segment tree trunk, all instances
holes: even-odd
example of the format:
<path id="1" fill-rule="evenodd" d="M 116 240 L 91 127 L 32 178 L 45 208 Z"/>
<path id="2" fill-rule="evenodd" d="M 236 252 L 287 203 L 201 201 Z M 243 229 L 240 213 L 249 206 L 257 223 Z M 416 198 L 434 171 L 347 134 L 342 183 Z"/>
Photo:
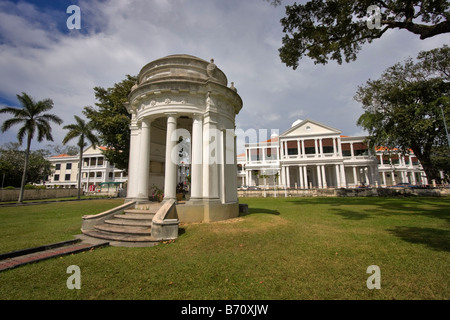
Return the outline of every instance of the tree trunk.
<path id="1" fill-rule="evenodd" d="M 27 140 L 27 146 L 25 154 L 25 160 L 24 167 L 21 184 L 21 187 L 19 195 L 18 203 L 22 203 L 24 199 L 24 190 L 26 182 L 26 177 L 28 164 L 29 160 L 29 156 L 31 144 L 31 137 L 32 136 L 28 135 Z"/>
<path id="2" fill-rule="evenodd" d="M 423 154 L 418 154 L 413 150 L 421 165 L 427 177 L 429 185 L 430 184 L 431 184 L 433 179 L 434 180 L 435 180 L 437 184 L 441 184 L 442 183 L 440 175 L 438 170 L 432 164 L 430 156 L 427 156 Z"/>
<path id="3" fill-rule="evenodd" d="M 80 150 L 79 166 L 78 171 L 78 188 L 77 199 L 80 200 L 81 198 L 81 188 L 82 170 L 83 152 L 83 148 L 81 145 Z"/>

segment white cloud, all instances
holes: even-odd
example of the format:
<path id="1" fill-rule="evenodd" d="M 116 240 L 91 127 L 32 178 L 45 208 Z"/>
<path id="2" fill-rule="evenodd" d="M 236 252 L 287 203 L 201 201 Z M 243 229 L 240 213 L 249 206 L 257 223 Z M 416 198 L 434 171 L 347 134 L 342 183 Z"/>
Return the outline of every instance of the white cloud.
<path id="1" fill-rule="evenodd" d="M 72 123 L 74 115 L 80 115 L 83 107 L 95 103 L 93 86 L 109 87 L 125 78 L 126 74 L 136 75 L 147 62 L 170 54 L 183 53 L 195 55 L 206 60 L 213 58 L 218 66 L 236 86 L 245 106 L 235 120 L 239 128 L 276 128 L 283 132 L 298 118 L 311 118 L 337 128 L 347 133 L 360 132 L 355 122 L 363 110 L 353 99 L 357 87 L 369 79 L 379 77 L 382 71 L 409 56 L 415 57 L 419 51 L 441 46 L 445 42 L 444 35 L 423 41 L 405 31 L 395 31 L 372 43 L 364 46 L 355 62 L 341 65 L 331 62 L 326 66 L 316 65 L 305 57 L 296 71 L 285 66 L 278 56 L 278 49 L 281 44 L 282 28 L 279 21 L 284 15 L 284 6 L 294 1 L 283 1 L 283 5 L 275 8 L 263 0 L 170 0 L 120 0 L 92 1 L 80 0 L 82 32 L 64 30 L 66 13 L 49 10 L 43 11 L 23 1 L 16 3 L 4 1 L 0 5 L 0 98 L 15 103 L 15 95 L 25 90 L 36 99 L 52 98 L 55 104 L 54 112 L 64 119 L 65 124 Z M 54 127 L 56 142 L 60 143 L 64 130 L 60 127 Z M 2 134 L 0 143 L 10 140 L 11 135 Z"/>

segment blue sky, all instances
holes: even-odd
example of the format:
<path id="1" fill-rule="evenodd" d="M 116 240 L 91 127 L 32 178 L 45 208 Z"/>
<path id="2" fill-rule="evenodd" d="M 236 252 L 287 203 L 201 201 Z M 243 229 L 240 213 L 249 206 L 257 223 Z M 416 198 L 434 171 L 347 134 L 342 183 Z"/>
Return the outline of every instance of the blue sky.
<path id="1" fill-rule="evenodd" d="M 385 69 L 409 57 L 416 57 L 419 51 L 432 49 L 449 43 L 448 34 L 422 40 L 406 31 L 390 31 L 382 38 L 364 46 L 355 62 L 339 65 L 333 62 L 326 65 L 316 65 L 308 58 L 302 59 L 297 71 L 287 67 L 279 60 L 278 52 L 283 34 L 280 20 L 285 14 L 284 6 L 295 2 L 283 0 L 282 6 L 274 7 L 264 0 L 83 0 L 23 1 L 0 0 L 0 105 L 18 106 L 16 95 L 25 91 L 37 100 L 52 98 L 55 105 L 53 112 L 61 117 L 65 124 L 73 123 L 73 115 L 80 115 L 85 105 L 95 105 L 94 86 L 109 87 L 125 78 L 126 74 L 136 74 L 148 62 L 170 54 L 183 53 L 194 55 L 206 60 L 214 58 L 216 64 L 236 86 L 245 105 L 236 119 L 237 127 L 243 129 L 278 129 L 280 133 L 288 129 L 295 120 L 310 118 L 341 130 L 346 135 L 360 135 L 365 133 L 355 124 L 363 109 L 353 98 L 359 85 L 363 85 L 369 78 L 377 79 Z M 66 22 L 70 15 L 65 11 L 73 3 L 81 8 L 81 30 L 67 30 Z M 16 132 L 14 128 L 1 135 L 0 144 L 15 140 Z M 53 126 L 55 143 L 59 145 L 65 132 L 61 127 Z M 0 123 L 9 116 L 0 115 Z M 40 146 L 34 141 L 35 148 Z"/>

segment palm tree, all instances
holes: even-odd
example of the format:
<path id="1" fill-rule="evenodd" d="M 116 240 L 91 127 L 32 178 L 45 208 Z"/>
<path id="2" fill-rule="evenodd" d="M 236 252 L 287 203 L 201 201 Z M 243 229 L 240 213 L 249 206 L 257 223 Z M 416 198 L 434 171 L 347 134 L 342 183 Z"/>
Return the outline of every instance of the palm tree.
<path id="1" fill-rule="evenodd" d="M 5 121 L 4 122 L 1 127 L 2 132 L 7 131 L 12 125 L 23 124 L 23 126 L 19 129 L 17 137 L 21 145 L 25 136 L 26 136 L 27 142 L 25 157 L 25 161 L 18 203 L 23 203 L 24 190 L 28 165 L 31 142 L 34 137 L 37 129 L 37 138 L 40 143 L 44 138 L 49 141 L 53 141 L 51 130 L 50 121 L 59 124 L 63 122 L 57 115 L 45 113 L 53 108 L 53 101 L 50 99 L 46 99 L 36 102 L 28 95 L 24 91 L 21 95 L 16 95 L 23 108 L 7 107 L 0 109 L 0 113 L 8 113 L 13 115 L 14 117 Z"/>
<path id="2" fill-rule="evenodd" d="M 82 170 L 83 150 L 86 145 L 85 141 L 88 140 L 94 148 L 98 144 L 98 140 L 94 133 L 94 124 L 91 122 L 86 123 L 83 119 L 75 115 L 74 117 L 77 123 L 64 126 L 63 129 L 69 130 L 69 131 L 62 141 L 64 145 L 69 141 L 77 137 L 79 137 L 77 145 L 80 149 L 80 153 L 78 171 L 78 200 L 80 199 L 81 193 L 81 174 Z"/>

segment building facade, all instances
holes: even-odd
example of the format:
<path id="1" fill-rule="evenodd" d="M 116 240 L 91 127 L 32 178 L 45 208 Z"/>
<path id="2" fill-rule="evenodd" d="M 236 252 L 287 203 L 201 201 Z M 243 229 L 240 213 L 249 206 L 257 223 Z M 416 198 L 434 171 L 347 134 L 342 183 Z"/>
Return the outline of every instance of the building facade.
<path id="1" fill-rule="evenodd" d="M 81 184 L 83 192 L 115 192 L 125 187 L 124 185 L 128 178 L 124 170 L 120 170 L 107 160 L 102 153 L 103 147 L 99 147 L 95 148 L 91 146 L 83 151 L 82 172 Z M 78 182 L 79 155 L 70 156 L 66 154 L 54 156 L 48 158 L 52 165 L 52 173 L 44 184 L 49 187 L 70 188 L 77 188 Z"/>
<path id="2" fill-rule="evenodd" d="M 342 135 L 341 131 L 316 121 L 308 119 L 295 121 L 290 128 L 277 137 L 275 135 L 265 142 L 245 144 L 245 153 L 238 155 L 238 184 L 242 187 L 276 185 L 282 188 L 310 189 L 315 188 L 354 188 L 364 186 L 384 187 L 391 186 L 401 183 L 420 184 L 428 184 L 420 164 L 412 153 L 404 157 L 394 150 L 389 150 L 385 148 L 369 149 L 365 142 L 365 137 L 351 137 Z"/>

